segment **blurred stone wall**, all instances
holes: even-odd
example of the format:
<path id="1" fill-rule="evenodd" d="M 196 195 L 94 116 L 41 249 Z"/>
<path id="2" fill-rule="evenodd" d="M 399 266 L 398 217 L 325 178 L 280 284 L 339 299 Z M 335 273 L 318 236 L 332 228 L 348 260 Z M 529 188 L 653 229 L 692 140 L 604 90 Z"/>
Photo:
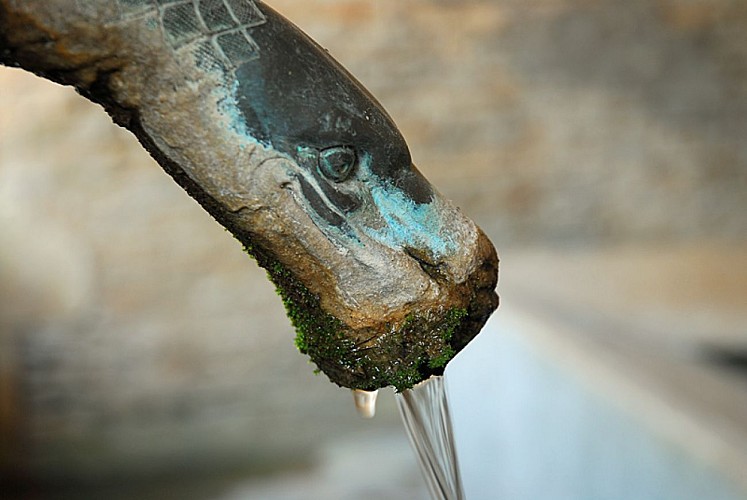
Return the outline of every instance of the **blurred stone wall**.
<path id="1" fill-rule="evenodd" d="M 290 328 L 271 286 L 234 240 L 181 191 L 140 148 L 130 134 L 113 126 L 101 111 L 72 92 L 16 70 L 0 69 L 0 432 L 3 469 L 37 477 L 92 479 L 244 464 L 251 471 L 311 461 L 319 444 L 338 435 L 398 426 L 391 406 L 371 425 L 354 417 L 347 392 L 336 388 L 295 352 Z M 747 225 L 747 5 L 737 0 L 491 0 L 277 0 L 268 2 L 312 34 L 372 90 L 402 128 L 421 171 L 488 231 L 498 247 L 564 243 L 586 244 L 701 239 L 745 240 Z"/>

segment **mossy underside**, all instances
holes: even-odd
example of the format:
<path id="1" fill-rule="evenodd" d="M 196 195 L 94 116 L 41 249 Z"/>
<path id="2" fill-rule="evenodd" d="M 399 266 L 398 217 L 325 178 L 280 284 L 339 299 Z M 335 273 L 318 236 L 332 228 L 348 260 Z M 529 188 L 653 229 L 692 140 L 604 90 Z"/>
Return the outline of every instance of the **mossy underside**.
<path id="1" fill-rule="evenodd" d="M 345 387 L 370 390 L 393 385 L 399 393 L 434 374 L 442 373 L 444 367 L 457 352 L 451 342 L 454 333 L 467 315 L 467 309 L 457 308 L 417 315 L 412 313 L 399 325 L 386 325 L 387 330 L 379 332 L 373 330 L 355 331 L 321 308 L 319 298 L 300 282 L 291 271 L 277 261 L 266 267 L 269 278 L 276 284 L 277 290 L 285 305 L 288 316 L 296 330 L 295 343 L 300 352 L 308 355 L 311 359 L 333 382 Z"/>

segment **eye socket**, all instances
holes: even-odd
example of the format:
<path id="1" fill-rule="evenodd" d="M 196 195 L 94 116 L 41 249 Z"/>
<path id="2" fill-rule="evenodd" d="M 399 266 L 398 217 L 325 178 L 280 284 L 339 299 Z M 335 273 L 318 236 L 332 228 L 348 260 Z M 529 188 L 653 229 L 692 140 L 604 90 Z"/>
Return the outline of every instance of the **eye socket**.
<path id="1" fill-rule="evenodd" d="M 326 178 L 338 183 L 343 181 L 349 177 L 356 163 L 356 154 L 353 148 L 346 146 L 337 146 L 322 150 L 319 156 L 318 171 Z"/>

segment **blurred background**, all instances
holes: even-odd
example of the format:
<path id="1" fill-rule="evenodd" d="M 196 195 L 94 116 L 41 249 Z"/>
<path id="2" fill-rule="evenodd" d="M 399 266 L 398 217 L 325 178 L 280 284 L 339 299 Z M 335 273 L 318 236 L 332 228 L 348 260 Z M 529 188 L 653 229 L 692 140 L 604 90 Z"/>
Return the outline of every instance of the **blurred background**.
<path id="1" fill-rule="evenodd" d="M 458 447 L 469 498 L 747 498 L 747 65 L 747 4 L 738 0 L 342 0 L 272 0 L 267 2 L 295 22 L 342 61 L 382 102 L 408 139 L 416 165 L 433 183 L 485 229 L 501 254 L 501 307 L 482 335 L 449 366 Z M 15 69 L 0 70 L 0 489 L 26 498 L 372 498 L 427 498 L 426 491 L 389 392 L 380 395 L 378 417 L 368 422 L 356 416 L 349 392 L 333 385 L 294 350 L 292 331 L 271 285 L 238 243 L 182 192 L 126 131 L 115 127 L 101 109 L 67 89 Z"/>

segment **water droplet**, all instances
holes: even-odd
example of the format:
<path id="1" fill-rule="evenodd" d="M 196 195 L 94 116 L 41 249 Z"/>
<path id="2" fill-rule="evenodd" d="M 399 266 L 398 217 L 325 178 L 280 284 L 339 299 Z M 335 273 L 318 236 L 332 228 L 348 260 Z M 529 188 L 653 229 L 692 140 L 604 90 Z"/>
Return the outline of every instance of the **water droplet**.
<path id="1" fill-rule="evenodd" d="M 376 407 L 376 402 L 378 394 L 378 390 L 374 391 L 367 391 L 355 389 L 353 393 L 356 409 L 359 415 L 364 418 L 374 418 Z"/>

